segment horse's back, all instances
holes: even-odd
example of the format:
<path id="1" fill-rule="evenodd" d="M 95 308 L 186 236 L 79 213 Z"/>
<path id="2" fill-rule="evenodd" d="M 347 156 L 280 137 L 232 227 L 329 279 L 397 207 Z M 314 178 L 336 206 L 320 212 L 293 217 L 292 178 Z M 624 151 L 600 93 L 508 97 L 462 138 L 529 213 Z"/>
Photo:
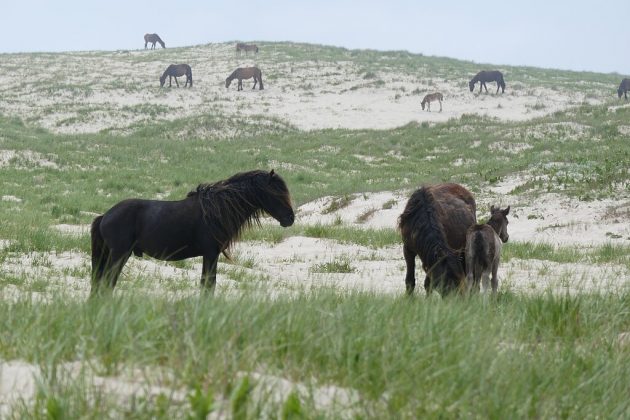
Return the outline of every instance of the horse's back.
<path id="1" fill-rule="evenodd" d="M 466 241 L 466 232 L 468 228 L 476 223 L 476 203 L 471 193 L 461 185 L 453 183 L 444 183 L 427 187 L 432 196 L 438 220 L 441 225 L 449 245 L 453 250 L 460 250 L 464 248 Z"/>

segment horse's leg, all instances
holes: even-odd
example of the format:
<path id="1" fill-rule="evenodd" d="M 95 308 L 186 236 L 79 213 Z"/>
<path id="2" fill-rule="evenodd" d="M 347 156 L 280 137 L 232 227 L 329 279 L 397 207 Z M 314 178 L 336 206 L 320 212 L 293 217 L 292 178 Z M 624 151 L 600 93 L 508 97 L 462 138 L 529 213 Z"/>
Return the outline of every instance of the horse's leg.
<path id="1" fill-rule="evenodd" d="M 481 278 L 483 290 L 484 294 L 485 292 L 486 294 L 489 289 L 490 285 L 490 271 L 486 269 L 481 274 Z"/>
<path id="2" fill-rule="evenodd" d="M 179 88 L 179 86 L 178 81 L 176 76 L 172 77 L 175 79 L 177 87 Z"/>
<path id="3" fill-rule="evenodd" d="M 499 258 L 497 258 L 494 262 L 492 268 L 492 276 L 491 280 L 492 294 L 496 295 L 498 287 L 498 275 Z"/>
<path id="4" fill-rule="evenodd" d="M 147 49 L 148 42 L 146 40 L 145 42 L 145 47 L 143 48 Z"/>
<path id="5" fill-rule="evenodd" d="M 258 81 L 256 76 L 253 77 L 254 81 L 254 82 L 252 90 L 254 90 Z"/>
<path id="6" fill-rule="evenodd" d="M 440 106 L 440 111 L 438 112 L 442 112 L 442 101 L 438 99 Z"/>
<path id="7" fill-rule="evenodd" d="M 105 293 L 111 294 L 114 289 L 122 270 L 128 259 L 131 253 L 131 251 L 122 252 L 110 250 L 108 258 L 100 268 L 102 273 L 101 277 L 93 282 L 92 285 L 90 296 Z"/>
<path id="8" fill-rule="evenodd" d="M 428 101 L 427 106 L 427 111 L 430 112 L 431 101 Z"/>
<path id="9" fill-rule="evenodd" d="M 203 263 L 201 281 L 201 286 L 202 290 L 208 292 L 213 293 L 216 285 L 216 280 L 217 268 L 219 253 L 213 254 L 203 257 Z"/>
<path id="10" fill-rule="evenodd" d="M 412 295 L 414 290 L 416 281 L 415 276 L 415 263 L 416 253 L 407 246 L 403 246 L 403 254 L 405 259 L 406 265 L 406 278 L 405 276 L 406 291 L 408 295 Z M 426 290 L 426 283 L 425 288 Z"/>
<path id="11" fill-rule="evenodd" d="M 240 91 L 242 90 L 242 79 L 238 79 L 238 85 L 237 90 Z"/>

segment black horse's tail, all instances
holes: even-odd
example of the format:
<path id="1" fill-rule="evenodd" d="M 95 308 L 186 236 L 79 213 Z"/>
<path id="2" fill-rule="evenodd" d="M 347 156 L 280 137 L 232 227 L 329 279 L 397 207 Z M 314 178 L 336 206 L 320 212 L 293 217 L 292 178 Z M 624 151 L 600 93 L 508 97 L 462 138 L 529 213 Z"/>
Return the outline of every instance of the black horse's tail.
<path id="1" fill-rule="evenodd" d="M 91 227 L 92 262 L 92 282 L 102 279 L 107 261 L 110 256 L 110 248 L 106 245 L 100 230 L 100 227 L 103 216 L 98 216 L 93 220 Z"/>

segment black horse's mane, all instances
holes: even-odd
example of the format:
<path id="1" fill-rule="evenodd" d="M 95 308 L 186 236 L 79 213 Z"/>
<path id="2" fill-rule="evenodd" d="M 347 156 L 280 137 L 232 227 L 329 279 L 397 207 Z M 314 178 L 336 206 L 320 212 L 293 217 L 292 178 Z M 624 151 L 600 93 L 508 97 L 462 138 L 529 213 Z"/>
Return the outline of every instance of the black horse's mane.
<path id="1" fill-rule="evenodd" d="M 399 217 L 399 222 L 398 227 L 403 235 L 412 235 L 416 234 L 418 238 L 408 237 L 409 242 L 414 244 L 423 261 L 428 267 L 432 267 L 445 258 L 451 262 L 452 258 L 459 259 L 458 254 L 453 251 L 447 244 L 444 231 L 436 213 L 435 203 L 433 195 L 429 192 L 427 187 L 423 187 L 412 194 L 406 207 L 403 212 Z"/>
<path id="2" fill-rule="evenodd" d="M 238 173 L 227 179 L 211 183 L 199 184 L 196 189 L 188 193 L 186 197 L 197 196 L 204 215 L 204 220 L 211 228 L 214 238 L 219 242 L 222 252 L 230 248 L 233 242 L 238 239 L 244 229 L 254 226 L 260 226 L 260 220 L 264 212 L 260 204 L 262 196 L 267 195 L 285 196 L 289 203 L 288 191 L 284 182 L 278 175 L 260 170 Z M 272 188 L 271 177 L 275 177 L 283 183 L 285 193 Z"/>

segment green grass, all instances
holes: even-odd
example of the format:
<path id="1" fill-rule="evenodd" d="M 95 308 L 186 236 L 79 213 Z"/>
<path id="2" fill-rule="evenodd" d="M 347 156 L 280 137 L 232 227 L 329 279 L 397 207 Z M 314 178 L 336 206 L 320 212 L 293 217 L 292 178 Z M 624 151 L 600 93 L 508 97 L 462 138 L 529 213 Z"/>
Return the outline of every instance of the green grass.
<path id="1" fill-rule="evenodd" d="M 106 412 L 145 418 L 161 408 L 182 417 L 214 409 L 217 400 L 230 400 L 228 411 L 247 413 L 246 418 L 255 418 L 268 407 L 297 406 L 310 417 L 326 416 L 326 408 L 314 406 L 312 400 L 298 392 L 274 402 L 269 395 L 256 402 L 253 391 L 257 382 L 253 377 L 238 379 L 244 371 L 278 376 L 289 381 L 310 384 L 307 393 L 328 385 L 355 390 L 361 403 L 351 409 L 357 416 L 375 418 L 413 418 L 438 416 L 499 418 L 514 417 L 589 417 L 618 418 L 630 415 L 626 380 L 630 375 L 630 347 L 618 344 L 618 334 L 630 331 L 630 295 L 524 296 L 501 294 L 496 301 L 480 299 L 412 299 L 356 293 L 346 295 L 324 292 L 271 299 L 245 295 L 238 298 L 205 297 L 176 300 L 129 294 L 102 301 L 56 303 L 62 296 L 47 305 L 24 297 L 12 303 L 0 300 L 1 338 L 0 356 L 4 359 L 22 359 L 43 367 L 46 372 L 35 403 L 14 406 L 16 417 L 43 417 L 60 409 L 61 418 L 97 417 Z M 74 378 L 50 374 L 61 369 L 62 363 L 77 360 L 92 364 L 100 375 L 118 375 L 130 366 L 143 366 L 155 372 L 165 369 L 171 373 L 158 380 L 144 379 L 153 384 L 184 391 L 189 397 L 184 401 L 137 401 L 132 408 L 103 391 L 86 385 L 87 377 Z"/>
<path id="2" fill-rule="evenodd" d="M 347 418 L 446 418 L 581 417 L 621 418 L 630 416 L 627 380 L 630 376 L 629 347 L 618 344 L 618 334 L 630 331 L 629 292 L 576 295 L 502 293 L 497 299 L 413 299 L 357 293 L 314 292 L 260 293 L 273 279 L 259 272 L 255 258 L 236 255 L 219 269 L 236 289 L 209 299 L 146 296 L 141 291 L 165 287 L 166 292 L 190 292 L 196 285 L 171 279 L 142 278 L 122 281 L 112 300 L 83 302 L 57 292 L 65 287 L 64 276 L 88 279 L 90 267 L 51 270 L 56 253 L 67 251 L 90 252 L 89 237 L 65 235 L 51 227 L 59 223 L 86 224 L 115 203 L 129 197 L 181 199 L 199 183 L 223 179 L 239 171 L 274 168 L 287 180 L 295 206 L 325 196 L 333 196 L 329 212 L 342 212 L 353 193 L 417 188 L 426 183 L 445 181 L 464 183 L 477 195 L 515 174 L 527 174 L 531 179 L 514 192 L 533 202 L 541 193 L 554 192 L 584 200 L 604 198 L 627 200 L 629 189 L 630 145 L 622 129 L 630 120 L 630 107 L 610 109 L 621 102 L 612 97 L 620 75 L 501 66 L 509 81 L 507 95 L 539 87 L 580 93 L 604 103 L 584 104 L 530 121 L 506 122 L 470 114 L 438 124 L 411 124 L 392 130 L 327 129 L 301 132 L 285 121 L 265 115 L 222 115 L 220 106 L 200 115 L 165 121 L 152 120 L 178 111 L 166 105 L 137 104 L 117 109 L 80 102 L 100 91 L 148 92 L 166 100 L 169 92 L 156 88 L 157 78 L 123 78 L 95 85 L 49 77 L 26 87 L 68 99 L 57 127 L 91 122 L 100 115 L 136 122 L 96 134 L 57 135 L 36 126 L 44 116 L 58 113 L 56 106 L 31 104 L 38 111 L 22 120 L 0 116 L 0 151 L 11 150 L 16 155 L 0 168 L 1 195 L 18 197 L 21 201 L 0 201 L 0 238 L 11 242 L 0 250 L 0 263 L 30 252 L 52 252 L 33 259 L 33 266 L 51 273 L 49 277 L 0 271 L 0 359 L 34 362 L 44 373 L 34 398 L 13 405 L 13 418 L 204 418 L 210 411 L 241 417 L 338 418 L 347 413 L 340 408 L 325 408 L 313 402 L 318 389 L 331 385 L 356 392 L 361 400 Z M 300 68 L 322 69 L 322 77 L 336 77 L 346 70 L 339 63 L 352 63 L 357 83 L 344 85 L 346 89 L 383 87 L 392 72 L 430 86 L 457 77 L 466 91 L 466 80 L 484 64 L 396 51 L 351 50 L 306 44 L 259 43 L 261 64 L 281 69 L 267 80 L 281 80 Z M 400 246 L 400 234 L 394 229 L 361 229 L 342 225 L 304 225 L 299 220 L 287 230 L 271 224 L 245 232 L 243 239 L 278 243 L 293 235 L 321 238 L 373 248 Z M 515 241 L 504 245 L 502 258 L 599 265 L 614 264 L 630 269 L 630 247 L 613 243 L 585 249 Z M 165 62 L 199 58 L 198 46 L 154 51 L 150 53 L 94 52 L 19 55 L 31 67 L 75 60 L 110 60 L 159 69 Z M 183 393 L 184 399 L 167 392 L 124 400 L 92 384 L 89 375 L 118 375 L 134 367 L 146 373 L 139 380 Z M 277 400 L 257 394 L 257 372 L 300 384 Z M 353 273 L 351 260 L 338 259 L 313 265 L 312 273 Z M 63 374 L 63 363 L 80 361 L 87 370 L 77 376 Z M 241 111 L 248 104 L 219 96 L 202 99 L 205 103 L 226 100 Z M 401 97 L 426 93 L 412 84 L 396 93 Z M 301 92 L 318 96 L 317 86 L 306 83 Z M 532 147 L 516 154 L 509 149 L 524 144 Z M 175 268 L 190 269 L 192 262 L 178 262 Z M 533 104 L 532 110 L 542 110 L 546 103 Z M 397 204 L 392 200 L 383 205 L 384 210 Z M 157 379 L 150 372 L 167 372 Z"/>

